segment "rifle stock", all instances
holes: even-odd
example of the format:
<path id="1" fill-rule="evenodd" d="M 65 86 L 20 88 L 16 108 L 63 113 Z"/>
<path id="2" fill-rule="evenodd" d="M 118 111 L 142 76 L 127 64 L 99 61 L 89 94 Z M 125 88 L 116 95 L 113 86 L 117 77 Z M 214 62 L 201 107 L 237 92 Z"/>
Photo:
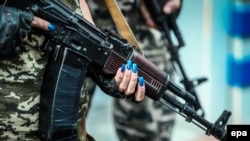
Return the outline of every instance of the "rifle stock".
<path id="1" fill-rule="evenodd" d="M 82 83 L 80 80 L 86 72 L 85 69 L 90 62 L 96 64 L 102 68 L 104 73 L 114 75 L 121 64 L 125 64 L 129 59 L 138 65 L 138 72 L 140 76 L 145 77 L 146 95 L 147 96 L 154 100 L 162 100 L 180 110 L 189 121 L 196 121 L 207 128 L 206 130 L 218 139 L 224 139 L 226 135 L 225 124 L 230 115 L 224 116 L 223 114 L 224 124 L 220 126 L 216 126 L 197 114 L 193 108 L 181 103 L 175 98 L 171 98 L 169 94 L 165 93 L 167 89 L 177 96 L 183 99 L 187 103 L 191 103 L 195 101 L 194 96 L 187 91 L 180 87 L 170 80 L 169 76 L 155 65 L 134 50 L 132 45 L 129 44 L 126 40 L 111 32 L 107 31 L 103 31 L 98 28 L 79 15 L 72 11 L 57 0 L 24 0 L 24 4 L 23 9 L 30 10 L 37 16 L 45 19 L 56 25 L 56 31 L 47 32 L 45 33 L 50 40 L 49 41 L 54 43 L 50 45 L 45 46 L 44 50 L 51 52 L 53 54 L 55 62 L 61 66 L 67 67 L 68 65 L 74 68 L 69 70 L 72 73 L 79 71 L 78 78 L 73 82 L 77 84 L 78 88 L 81 87 L 80 83 Z M 57 124 L 55 120 L 49 123 L 44 120 L 40 120 L 39 124 L 43 126 L 45 123 L 44 129 L 40 129 L 43 133 L 43 137 L 48 138 L 57 131 L 51 131 L 50 128 L 56 124 L 58 129 L 62 127 L 64 128 L 64 125 Z M 43 109 L 44 114 L 49 114 L 45 111 L 53 111 L 54 108 L 53 103 L 49 103 L 53 105 Z M 51 72 L 51 74 L 59 74 L 62 70 L 58 68 Z M 65 51 L 69 56 L 60 57 L 61 55 L 60 50 Z M 51 92 L 51 95 L 56 95 L 61 92 L 59 90 Z M 66 129 L 70 129 L 71 125 L 68 124 Z M 71 91 L 67 91 L 67 95 L 71 95 Z M 62 76 L 55 76 L 57 80 Z M 59 94 L 57 99 L 62 99 Z M 77 116 L 76 111 L 72 115 Z M 76 94 L 80 89 L 76 89 Z M 74 123 L 72 119 L 69 123 Z M 61 80 L 61 84 L 66 87 L 63 83 Z M 44 95 L 47 94 L 45 90 Z M 53 97 L 50 95 L 49 99 Z M 74 63 L 73 67 L 71 63 Z M 78 69 L 84 69 L 81 71 Z M 55 88 L 49 88 L 53 90 Z M 47 103 L 41 103 L 44 105 Z"/>

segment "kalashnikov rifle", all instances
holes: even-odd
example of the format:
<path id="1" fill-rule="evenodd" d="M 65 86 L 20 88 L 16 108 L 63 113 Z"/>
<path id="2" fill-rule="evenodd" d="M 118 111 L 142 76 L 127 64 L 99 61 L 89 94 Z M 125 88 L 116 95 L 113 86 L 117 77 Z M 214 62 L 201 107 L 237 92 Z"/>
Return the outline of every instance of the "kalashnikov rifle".
<path id="1" fill-rule="evenodd" d="M 207 135 L 212 135 L 216 138 L 225 141 L 227 136 L 227 131 L 225 127 L 232 112 L 225 110 L 215 123 L 211 123 L 203 117 L 197 114 L 195 109 L 187 103 L 195 102 L 195 97 L 187 91 L 171 81 L 169 75 L 161 70 L 151 62 L 134 50 L 133 46 L 124 39 L 117 35 L 107 30 L 103 31 L 98 28 L 57 0 L 20 0 L 17 6 L 17 1 L 9 1 L 8 5 L 31 11 L 37 16 L 49 21 L 56 26 L 56 30 L 45 32 L 34 29 L 34 32 L 41 32 L 47 36 L 42 50 L 49 52 L 50 56 L 44 79 L 44 84 L 42 89 L 39 113 L 39 129 L 40 135 L 43 140 L 76 140 L 76 133 L 78 114 L 79 95 L 81 92 L 81 87 L 86 74 L 88 65 L 93 64 L 99 66 L 104 74 L 114 76 L 118 68 L 129 60 L 131 60 L 138 65 L 138 75 L 144 77 L 146 90 L 146 96 L 154 100 L 158 100 L 167 105 L 170 105 L 179 111 L 178 114 L 182 115 L 188 122 L 192 122 L 205 131 Z M 184 103 L 175 98 L 178 97 L 185 101 Z M 176 96 L 173 96 L 166 91 L 172 92 Z"/>
<path id="2" fill-rule="evenodd" d="M 192 94 L 195 98 L 196 99 L 194 103 L 189 103 L 193 105 L 198 114 L 199 114 L 204 117 L 205 113 L 205 112 L 200 103 L 199 98 L 195 89 L 195 87 L 199 85 L 207 80 L 207 78 L 203 77 L 192 80 L 189 79 L 185 71 L 179 56 L 178 50 L 185 45 L 181 34 L 176 22 L 177 15 L 180 13 L 176 12 L 170 15 L 163 14 L 162 7 L 168 0 L 144 0 L 144 2 L 152 17 L 156 24 L 160 27 L 162 32 L 167 40 L 166 46 L 171 56 L 171 60 L 175 68 L 179 73 L 178 75 L 182 78 L 181 82 L 184 86 L 185 89 Z M 177 44 L 174 44 L 173 37 L 171 36 L 175 36 L 177 40 Z"/>

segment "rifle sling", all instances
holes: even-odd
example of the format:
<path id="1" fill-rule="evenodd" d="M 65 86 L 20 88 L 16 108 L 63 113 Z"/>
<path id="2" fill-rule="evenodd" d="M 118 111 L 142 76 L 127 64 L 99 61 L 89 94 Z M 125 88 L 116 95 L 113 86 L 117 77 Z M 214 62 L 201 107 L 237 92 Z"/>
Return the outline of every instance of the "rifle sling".
<path id="1" fill-rule="evenodd" d="M 121 36 L 127 40 L 128 40 L 129 43 L 132 44 L 136 51 L 142 54 L 142 50 L 139 47 L 139 45 L 127 22 L 122 13 L 116 1 L 117 0 L 104 0 L 108 10 L 113 20 L 118 31 Z"/>

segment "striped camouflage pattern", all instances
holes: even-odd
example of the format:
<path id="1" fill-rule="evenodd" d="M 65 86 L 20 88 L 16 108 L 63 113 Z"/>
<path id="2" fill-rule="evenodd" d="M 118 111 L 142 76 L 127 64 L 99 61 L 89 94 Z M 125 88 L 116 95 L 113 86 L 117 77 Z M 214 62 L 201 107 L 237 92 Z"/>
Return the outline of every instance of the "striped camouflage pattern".
<path id="1" fill-rule="evenodd" d="M 0 140 L 17 141 L 38 141 L 37 133 L 38 129 L 38 114 L 39 106 L 40 94 L 44 71 L 48 56 L 38 49 L 43 44 L 44 37 L 33 34 L 32 37 L 32 41 L 29 41 L 25 44 L 18 57 L 6 60 L 0 60 Z M 83 92 L 81 96 L 81 101 L 80 105 L 83 110 L 80 113 L 85 114 L 87 107 L 88 98 L 83 88 Z M 69 5 L 79 13 L 80 11 L 78 1 L 70 0 L 62 0 L 65 4 Z M 84 137 L 81 139 L 85 141 Z"/>
<path id="2" fill-rule="evenodd" d="M 118 99 L 114 100 L 113 113 L 114 120 L 117 133 L 120 141 L 168 141 L 170 138 L 171 132 L 174 125 L 175 113 L 159 102 L 154 101 L 146 97 L 142 103 L 136 104 L 126 100 L 122 99 Z M 170 56 L 165 46 L 167 41 L 163 39 L 161 35 L 158 30 L 153 29 L 149 29 L 144 23 L 142 18 L 139 13 L 134 0 L 117 0 L 118 4 L 120 7 L 139 43 L 139 44 L 142 49 L 145 56 L 163 70 L 169 73 L 169 74 L 173 74 L 173 69 L 172 65 L 169 61 Z M 89 0 L 88 2 L 95 22 L 97 26 L 103 29 L 108 29 L 114 32 L 116 31 L 110 16 L 107 10 L 103 1 L 97 0 Z"/>

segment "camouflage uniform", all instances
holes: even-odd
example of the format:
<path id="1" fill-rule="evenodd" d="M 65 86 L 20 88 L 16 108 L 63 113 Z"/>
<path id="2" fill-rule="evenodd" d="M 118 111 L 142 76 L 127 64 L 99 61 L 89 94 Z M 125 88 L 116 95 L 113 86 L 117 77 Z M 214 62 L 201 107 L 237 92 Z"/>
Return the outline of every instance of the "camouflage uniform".
<path id="1" fill-rule="evenodd" d="M 116 129 L 118 136 L 121 141 L 166 141 L 170 140 L 171 132 L 174 125 L 175 113 L 159 102 L 158 101 L 154 101 L 146 97 L 145 100 L 139 104 L 135 104 L 125 99 L 114 99 L 113 114 Z M 170 74 L 173 74 L 173 69 L 172 65 L 169 61 L 170 56 L 165 46 L 167 41 L 162 38 L 161 34 L 157 30 L 148 28 L 139 13 L 139 9 L 137 9 L 134 0 L 117 0 L 118 4 L 121 9 L 131 28 L 136 37 L 143 52 L 146 57 L 162 69 Z M 94 20 L 95 24 L 101 28 L 108 29 L 115 32 L 115 28 L 108 12 L 103 1 L 97 0 L 90 0 L 88 1 Z"/>
<path id="2" fill-rule="evenodd" d="M 44 36 L 32 34 L 32 41 L 28 41 L 24 46 L 20 52 L 18 57 L 6 60 L 0 60 L 0 140 L 27 141 L 31 140 L 33 141 L 40 140 L 37 135 L 38 135 L 38 115 L 40 96 L 41 87 L 43 79 L 44 70 L 48 59 L 48 55 L 43 52 L 39 50 L 44 40 Z M 85 109 L 81 111 L 83 117 L 86 112 L 88 100 L 88 95 L 85 94 L 86 91 L 83 88 L 83 92 L 81 96 L 80 104 L 81 104 L 79 109 Z M 80 14 L 80 9 L 79 4 L 77 0 L 62 0 L 62 1 Z M 85 141 L 85 140 L 82 136 L 81 139 Z"/>

